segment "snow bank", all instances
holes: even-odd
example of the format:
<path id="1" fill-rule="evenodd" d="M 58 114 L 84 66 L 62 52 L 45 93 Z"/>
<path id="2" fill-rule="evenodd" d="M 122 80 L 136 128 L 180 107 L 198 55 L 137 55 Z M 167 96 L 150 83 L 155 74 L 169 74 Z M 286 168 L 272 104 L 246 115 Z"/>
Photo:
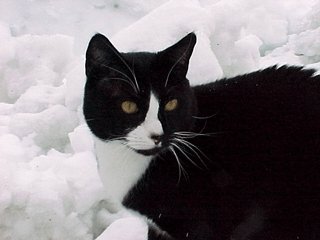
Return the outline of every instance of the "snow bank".
<path id="1" fill-rule="evenodd" d="M 84 51 L 90 37 L 98 31 L 107 35 L 121 51 L 159 51 L 174 43 L 189 32 L 194 31 L 198 39 L 190 64 L 188 76 L 193 85 L 212 81 L 223 76 L 231 76 L 279 63 L 284 64 L 306 64 L 320 69 L 320 0 L 312 0 L 303 3 L 299 0 L 285 1 L 267 0 L 183 0 L 139 1 L 118 0 L 110 1 L 100 0 L 88 1 L 82 0 L 75 2 L 59 0 L 53 2 L 48 0 L 23 2 L 16 0 L 2 0 L 0 4 L 0 190 L 0 240 L 39 239 L 72 239 L 87 240 L 96 238 L 114 216 L 105 210 L 101 210 L 101 201 L 104 197 L 104 191 L 98 176 L 92 137 L 84 122 L 81 109 L 85 79 L 84 72 Z M 146 239 L 147 227 L 143 219 L 126 216 L 114 222 L 99 236 L 99 240 Z"/>
<path id="2" fill-rule="evenodd" d="M 72 38 L 64 35 L 25 35 L 18 37 L 12 37 L 8 24 L 1 24 L 0 35 L 9 46 L 9 50 L 1 50 L 0 65 L 0 83 L 1 87 L 0 98 L 0 202 L 0 239 L 66 239 L 94 239 L 94 233 L 93 219 L 96 205 L 103 197 L 103 189 L 98 176 L 96 163 L 91 136 L 87 127 L 81 124 L 80 106 L 82 97 L 82 87 L 84 82 L 83 69 L 77 77 L 80 59 L 74 55 Z M 80 77 L 82 81 L 76 82 Z"/>
<path id="3" fill-rule="evenodd" d="M 124 218 L 117 220 L 109 226 L 107 230 L 102 233 L 97 239 L 98 240 L 130 240 L 128 239 L 137 240 L 143 240 L 147 239 L 148 229 L 146 223 L 142 220 L 138 218 L 130 217 L 126 217 L 128 218 Z"/>

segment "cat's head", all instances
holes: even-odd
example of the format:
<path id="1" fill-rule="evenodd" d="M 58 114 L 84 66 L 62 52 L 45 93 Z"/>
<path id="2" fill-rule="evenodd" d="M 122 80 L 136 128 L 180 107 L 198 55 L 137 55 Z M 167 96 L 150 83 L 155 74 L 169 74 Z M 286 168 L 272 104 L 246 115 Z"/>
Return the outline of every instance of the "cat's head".
<path id="1" fill-rule="evenodd" d="M 85 88 L 84 107 L 84 116 L 91 131 L 99 138 L 103 140 L 117 140 L 139 153 L 146 155 L 153 155 L 171 146 L 174 135 L 191 130 L 193 123 L 193 116 L 197 110 L 193 92 L 186 77 L 189 62 L 196 40 L 195 34 L 191 33 L 174 45 L 162 51 L 155 53 L 144 52 L 130 53 L 120 53 L 105 36 L 98 34 L 91 39 L 86 54 L 86 70 L 87 80 Z"/>

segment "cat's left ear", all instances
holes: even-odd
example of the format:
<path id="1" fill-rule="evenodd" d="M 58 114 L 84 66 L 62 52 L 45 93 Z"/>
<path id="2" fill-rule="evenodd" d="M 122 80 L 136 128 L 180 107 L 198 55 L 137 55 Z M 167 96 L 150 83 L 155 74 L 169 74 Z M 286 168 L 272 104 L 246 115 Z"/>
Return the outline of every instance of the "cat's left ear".
<path id="1" fill-rule="evenodd" d="M 104 66 L 107 66 L 112 64 L 116 64 L 116 61 L 119 61 L 119 58 L 121 58 L 121 54 L 118 51 L 107 38 L 103 35 L 99 33 L 92 37 L 92 38 L 89 43 L 86 53 L 86 74 L 88 78 L 93 69 L 100 69 Z"/>
<path id="2" fill-rule="evenodd" d="M 183 72 L 184 75 L 188 74 L 187 73 L 190 58 L 192 54 L 194 47 L 196 43 L 196 36 L 194 33 L 190 33 L 187 35 L 175 44 L 172 46 L 159 53 L 163 58 L 164 59 L 169 59 L 172 64 L 173 69 L 174 68 L 179 68 L 179 70 Z"/>

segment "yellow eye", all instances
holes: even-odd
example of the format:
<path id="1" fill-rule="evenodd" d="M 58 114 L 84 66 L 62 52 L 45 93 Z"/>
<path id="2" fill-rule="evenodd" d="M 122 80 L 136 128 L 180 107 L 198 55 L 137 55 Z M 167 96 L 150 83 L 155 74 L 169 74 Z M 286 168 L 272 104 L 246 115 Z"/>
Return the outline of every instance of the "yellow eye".
<path id="1" fill-rule="evenodd" d="M 122 101 L 121 107 L 124 112 L 128 114 L 132 114 L 137 112 L 138 110 L 137 104 L 131 101 L 124 101 L 123 103 Z"/>
<path id="2" fill-rule="evenodd" d="M 173 99 L 169 101 L 168 101 L 165 106 L 165 111 L 172 111 L 176 109 L 178 105 L 178 101 L 177 99 Z"/>

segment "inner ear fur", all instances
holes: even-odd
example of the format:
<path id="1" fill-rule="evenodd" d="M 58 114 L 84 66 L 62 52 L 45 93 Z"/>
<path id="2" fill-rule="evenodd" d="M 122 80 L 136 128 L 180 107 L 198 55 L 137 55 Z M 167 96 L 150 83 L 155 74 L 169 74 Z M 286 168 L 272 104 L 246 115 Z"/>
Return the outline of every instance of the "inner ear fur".
<path id="1" fill-rule="evenodd" d="M 183 70 L 185 75 L 186 75 L 188 69 L 189 61 L 196 43 L 196 35 L 192 32 L 187 35 L 175 44 L 166 49 L 159 53 L 162 57 L 164 59 L 171 60 L 169 61 L 175 65 L 174 67 L 177 67 Z"/>
<path id="2" fill-rule="evenodd" d="M 94 35 L 90 41 L 86 52 L 86 65 L 85 63 L 87 77 L 89 77 L 95 68 L 96 69 L 102 69 L 107 70 L 108 66 L 113 65 L 116 63 L 121 63 L 121 54 L 104 35 L 98 33 L 98 34 Z"/>

